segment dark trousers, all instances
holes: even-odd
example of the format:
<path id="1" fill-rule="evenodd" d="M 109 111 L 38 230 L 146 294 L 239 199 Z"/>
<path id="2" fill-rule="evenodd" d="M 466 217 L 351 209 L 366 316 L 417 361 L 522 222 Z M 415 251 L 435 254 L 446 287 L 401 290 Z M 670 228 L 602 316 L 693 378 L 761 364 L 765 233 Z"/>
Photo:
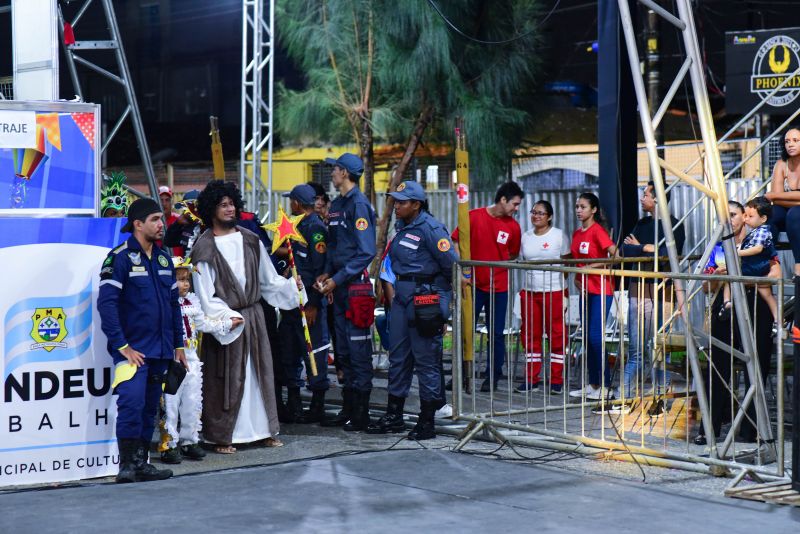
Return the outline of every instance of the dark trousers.
<path id="1" fill-rule="evenodd" d="M 344 285 L 334 289 L 334 297 L 333 308 L 335 327 L 336 358 L 339 362 L 344 375 L 344 387 L 364 392 L 371 391 L 373 374 L 372 359 L 372 341 L 370 328 L 357 328 L 346 316 L 348 307 L 349 285 Z"/>
<path id="2" fill-rule="evenodd" d="M 156 415 L 162 394 L 162 386 L 167 368 L 169 363 L 169 359 L 155 359 L 147 358 L 143 365 L 139 367 L 132 378 L 119 384 L 116 389 L 117 399 L 116 439 L 133 439 L 150 441 L 153 435 Z"/>
<path id="3" fill-rule="evenodd" d="M 263 299 L 260 300 L 264 314 L 268 340 L 270 345 L 271 353 L 273 364 L 274 380 L 276 392 L 280 392 L 281 387 L 288 384 L 288 376 L 281 357 L 283 351 L 281 339 L 278 330 L 278 322 L 276 309 Z"/>
<path id="4" fill-rule="evenodd" d="M 411 282 L 397 282 L 389 325 L 390 348 L 389 361 L 389 377 L 388 391 L 390 395 L 403 398 L 408 397 L 413 375 L 416 374 L 419 386 L 420 399 L 426 401 L 439 401 L 443 399 L 442 356 L 443 335 L 424 337 L 420 335 L 414 323 L 414 314 L 413 297 L 415 284 Z M 449 314 L 449 303 L 452 297 L 451 291 L 439 292 L 442 312 L 446 318 Z"/>
<path id="5" fill-rule="evenodd" d="M 731 397 L 728 388 L 731 376 L 731 356 L 728 352 L 712 346 L 709 350 L 711 359 L 716 371 L 710 368 L 706 377 L 706 385 L 712 425 L 715 435 L 719 436 L 722 424 L 731 422 L 735 413 L 731 413 Z M 773 340 L 771 336 L 772 318 L 768 305 L 759 297 L 754 303 L 755 292 L 751 287 L 746 290 L 748 307 L 755 329 L 755 339 L 757 356 L 757 363 L 760 367 L 764 387 L 769 376 Z M 722 304 L 723 297 L 721 291 L 712 307 L 711 326 L 712 336 L 726 343 L 730 342 L 732 335 L 734 347 L 741 351 L 741 340 L 734 313 L 728 321 L 720 320 L 716 312 Z M 747 418 L 742 422 L 738 436 L 745 441 L 755 441 L 758 429 L 748 420 L 756 421 L 755 399 L 747 409 Z M 745 372 L 745 387 L 749 389 L 750 383 L 749 374 Z M 704 435 L 704 429 L 701 424 L 699 431 L 699 435 Z M 738 410 L 738 403 L 734 403 L 734 410 Z"/>
<path id="6" fill-rule="evenodd" d="M 491 293 L 475 288 L 475 305 L 474 318 L 477 319 L 481 311 L 485 312 L 487 330 L 490 336 L 494 354 L 494 380 L 498 380 L 502 374 L 502 369 L 505 358 L 505 342 L 503 333 L 505 328 L 506 309 L 508 302 L 508 292 L 499 292 Z M 487 361 L 485 370 L 487 379 L 490 374 L 489 355 Z M 488 354 L 492 352 L 487 349 Z M 494 300 L 492 304 L 492 295 Z"/>
<path id="7" fill-rule="evenodd" d="M 325 308 L 318 309 L 317 319 L 314 324 L 309 326 L 309 334 L 317 370 L 317 375 L 313 377 L 308 357 L 307 345 L 302 322 L 302 317 L 299 309 L 281 311 L 281 320 L 278 329 L 282 343 L 281 359 L 287 375 L 287 386 L 301 388 L 304 384 L 302 377 L 303 362 L 305 362 L 310 390 L 326 391 L 329 386 L 327 374 L 327 357 L 329 345 L 324 339 L 323 325 L 326 319 Z"/>
<path id="8" fill-rule="evenodd" d="M 772 215 L 769 222 L 772 227 L 773 240 L 777 241 L 780 231 L 786 231 L 796 263 L 800 263 L 800 206 L 788 208 L 776 205 L 774 205 Z"/>

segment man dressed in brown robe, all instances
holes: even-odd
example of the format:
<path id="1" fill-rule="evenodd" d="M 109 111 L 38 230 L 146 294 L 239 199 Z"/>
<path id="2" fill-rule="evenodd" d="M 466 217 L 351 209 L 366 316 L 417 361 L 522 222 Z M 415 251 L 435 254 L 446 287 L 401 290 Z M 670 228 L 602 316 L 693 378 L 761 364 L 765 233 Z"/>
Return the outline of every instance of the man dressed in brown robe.
<path id="1" fill-rule="evenodd" d="M 198 211 L 207 229 L 197 240 L 192 251 L 192 259 L 197 271 L 194 275 L 194 288 L 205 314 L 212 318 L 238 318 L 242 320 L 229 334 L 208 336 L 203 339 L 200 356 L 203 366 L 203 399 L 202 432 L 204 441 L 216 444 L 216 451 L 222 453 L 236 452 L 232 444 L 260 442 L 267 446 L 280 446 L 281 442 L 276 437 L 279 431 L 274 384 L 271 351 L 260 301 L 262 297 L 271 305 L 286 310 L 297 308 L 302 285 L 299 280 L 287 279 L 278 275 L 257 235 L 237 225 L 243 206 L 241 195 L 234 184 L 218 180 L 209 183 L 198 198 Z"/>

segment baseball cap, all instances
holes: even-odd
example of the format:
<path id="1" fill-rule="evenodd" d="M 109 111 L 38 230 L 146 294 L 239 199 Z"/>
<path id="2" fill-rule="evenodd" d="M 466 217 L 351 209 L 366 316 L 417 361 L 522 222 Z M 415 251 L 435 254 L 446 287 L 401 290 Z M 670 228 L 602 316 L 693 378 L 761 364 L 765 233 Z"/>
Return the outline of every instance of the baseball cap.
<path id="1" fill-rule="evenodd" d="M 352 176 L 360 177 L 363 172 L 363 162 L 359 157 L 351 153 L 343 153 L 338 159 L 328 158 L 324 159 L 325 163 L 332 165 L 337 165 L 347 170 Z"/>
<path id="2" fill-rule="evenodd" d="M 148 198 L 141 198 L 136 200 L 129 206 L 127 215 L 128 217 L 126 224 L 122 227 L 121 232 L 126 233 L 131 233 L 133 228 L 133 221 L 139 220 L 142 221 L 146 220 L 148 216 L 154 213 L 161 213 L 162 209 L 160 205 L 152 199 Z"/>
<path id="3" fill-rule="evenodd" d="M 171 189 L 167 186 L 160 186 L 158 192 L 159 192 L 159 196 L 162 194 L 168 194 L 171 198 L 173 195 L 173 193 Z"/>
<path id="4" fill-rule="evenodd" d="M 282 196 L 294 199 L 302 205 L 314 205 L 316 196 L 314 188 L 307 184 L 301 184 L 294 187 L 291 191 L 282 193 Z"/>
<path id="5" fill-rule="evenodd" d="M 425 192 L 420 184 L 414 181 L 405 181 L 398 184 L 396 191 L 388 193 L 396 200 L 415 200 L 423 202 L 426 200 L 426 196 Z"/>
<path id="6" fill-rule="evenodd" d="M 193 189 L 186 192 L 183 197 L 183 201 L 196 201 L 199 195 L 200 191 L 196 189 Z"/>

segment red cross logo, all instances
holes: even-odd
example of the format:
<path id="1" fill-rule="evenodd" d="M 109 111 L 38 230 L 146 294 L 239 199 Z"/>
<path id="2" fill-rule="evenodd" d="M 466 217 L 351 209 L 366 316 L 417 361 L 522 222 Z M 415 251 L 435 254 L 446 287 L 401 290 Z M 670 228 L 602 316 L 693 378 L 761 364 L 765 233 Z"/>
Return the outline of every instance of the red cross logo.
<path id="1" fill-rule="evenodd" d="M 464 203 L 468 201 L 469 192 L 468 187 L 464 184 L 458 184 L 457 189 L 457 203 Z"/>
<path id="2" fill-rule="evenodd" d="M 542 245 L 543 250 L 544 249 L 548 249 L 550 245 L 546 242 Z"/>

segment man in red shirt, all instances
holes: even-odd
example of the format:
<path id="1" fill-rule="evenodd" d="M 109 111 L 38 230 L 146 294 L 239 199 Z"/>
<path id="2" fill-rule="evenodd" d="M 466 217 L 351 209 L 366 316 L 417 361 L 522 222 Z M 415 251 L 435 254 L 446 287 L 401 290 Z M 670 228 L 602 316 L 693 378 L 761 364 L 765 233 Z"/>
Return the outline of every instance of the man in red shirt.
<path id="1" fill-rule="evenodd" d="M 519 255 L 521 240 L 521 229 L 519 224 L 514 218 L 520 207 L 524 193 L 517 183 L 509 181 L 501 185 L 495 196 L 495 203 L 488 207 L 470 210 L 470 242 L 472 260 L 481 261 L 506 261 L 513 260 Z M 489 363 L 491 358 L 487 358 L 484 382 L 481 387 L 481 392 L 488 392 L 493 385 L 495 389 L 502 374 L 502 368 L 505 357 L 504 329 L 508 302 L 508 269 L 478 267 L 473 270 L 475 287 L 475 318 L 484 310 L 487 326 L 491 317 L 490 331 L 493 335 L 494 369 L 493 376 L 490 372 Z M 458 228 L 452 234 L 452 241 L 458 242 Z"/>
<path id="2" fill-rule="evenodd" d="M 167 186 L 159 186 L 159 196 L 160 202 L 166 223 L 164 227 L 165 233 L 168 228 L 178 220 L 180 214 L 174 213 L 172 204 L 173 196 L 173 191 Z M 170 249 L 170 254 L 183 256 L 183 250 L 179 247 L 179 251 L 176 251 L 174 247 Z M 157 246 L 164 248 L 161 240 L 157 241 Z"/>

